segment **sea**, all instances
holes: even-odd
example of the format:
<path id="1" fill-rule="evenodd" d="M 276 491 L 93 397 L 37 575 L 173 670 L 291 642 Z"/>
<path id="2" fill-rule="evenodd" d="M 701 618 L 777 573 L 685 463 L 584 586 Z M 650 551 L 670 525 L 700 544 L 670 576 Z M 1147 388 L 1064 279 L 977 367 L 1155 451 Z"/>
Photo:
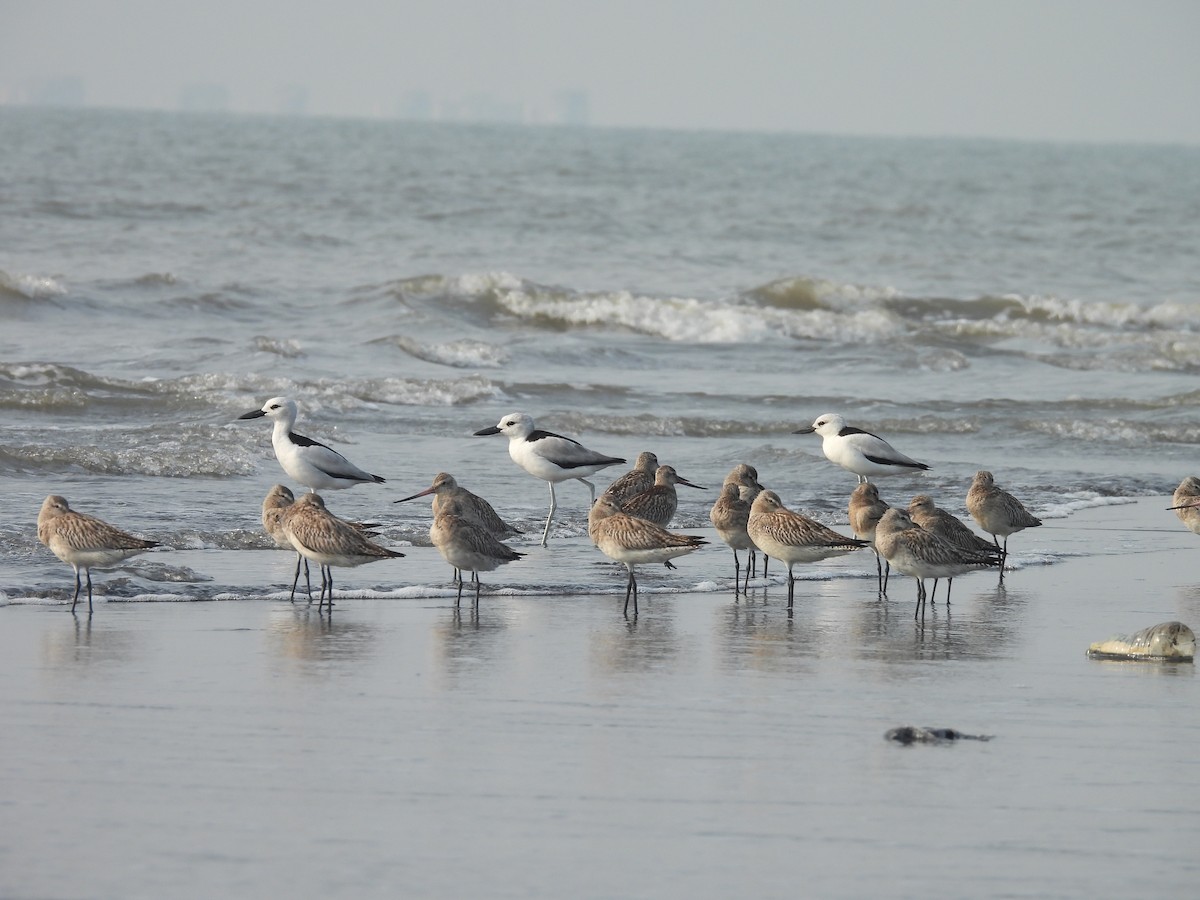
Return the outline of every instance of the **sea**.
<path id="1" fill-rule="evenodd" d="M 387 481 L 325 495 L 334 513 L 380 524 L 380 539 L 407 559 L 336 572 L 339 613 L 317 629 L 380 609 L 434 610 L 439 636 L 501 620 L 509 653 L 522 656 L 522 624 L 552 616 L 564 635 L 581 607 L 590 633 L 605 630 L 603 659 L 639 660 L 579 677 L 582 695 L 600 685 L 599 709 L 634 702 L 624 768 L 655 752 L 653 725 L 713 715 L 711 689 L 740 666 L 722 660 L 699 677 L 680 660 L 718 638 L 670 602 L 673 595 L 704 596 L 721 611 L 722 634 L 778 627 L 784 616 L 785 572 L 774 566 L 753 609 L 730 591 L 734 562 L 709 527 L 708 512 L 726 472 L 744 461 L 790 506 L 845 532 L 854 476 L 824 459 L 819 437 L 794 432 L 832 411 L 930 466 L 926 473 L 879 480 L 884 499 L 898 506 L 920 492 L 961 517 L 973 473 L 984 468 L 1046 524 L 1011 538 L 1009 592 L 1025 570 L 1053 569 L 1098 551 L 1090 542 L 1052 540 L 1097 509 L 1164 497 L 1200 466 L 1200 147 L 619 129 L 0 107 L 0 617 L 50 616 L 63 633 L 42 647 L 41 668 L 75 657 L 121 615 L 187 622 L 209 642 L 204 610 L 235 604 L 286 618 L 293 561 L 261 531 L 260 502 L 273 483 L 293 484 L 275 462 L 266 421 L 238 419 L 277 395 L 300 404 L 297 428 Z M 474 435 L 517 411 L 600 452 L 630 460 L 646 449 L 708 491 L 681 489 L 675 528 L 705 533 L 718 546 L 642 576 L 642 622 L 621 616 L 626 574 L 589 545 L 586 486 L 561 484 L 548 549 L 539 547 L 550 492 L 509 460 L 505 438 Z M 444 470 L 526 532 L 510 542 L 530 559 L 485 575 L 481 613 L 449 619 L 455 588 L 430 542 L 427 500 L 393 503 L 425 488 Z M 164 546 L 96 577 L 96 619 L 68 617 L 74 576 L 36 540 L 37 509 L 48 494 Z M 507 783 L 487 787 L 471 754 L 454 753 L 513 848 L 534 853 L 520 835 L 596 836 L 569 813 L 577 783 L 559 769 L 562 806 L 505 817 L 496 798 L 537 793 L 536 742 L 493 708 L 483 718 L 524 761 Z M 949 621 L 935 651 L 912 638 L 911 581 L 882 633 L 907 635 L 882 665 L 919 693 L 941 674 L 987 678 L 978 645 L 960 643 Z M 759 704 L 789 705 L 792 725 L 778 740 L 804 742 L 803 694 L 823 656 L 809 643 L 798 665 L 757 670 L 728 697 L 747 743 L 774 727 Z M 689 852 L 721 844 L 721 796 L 693 844 L 676 844 L 680 882 L 661 872 L 641 886 L 605 879 L 595 896 L 663 896 L 673 882 L 706 894 Z M 665 786 L 658 781 L 627 806 L 604 806 L 601 846 L 655 865 L 651 838 L 635 824 Z M 846 563 L 798 568 L 797 606 L 807 586 L 876 603 L 874 559 L 862 553 Z M 824 878 L 821 894 L 875 893 L 898 870 L 901 895 L 928 890 L 925 871 L 898 863 L 864 880 Z M 1048 884 L 992 882 L 981 894 L 1071 896 L 1072 848 L 1044 864 L 1061 876 Z M 487 665 L 487 650 L 473 649 L 469 670 L 530 702 L 547 683 Z M 304 677 L 332 688 L 353 681 L 361 655 L 315 654 Z M 975 850 L 999 871 L 1035 853 L 1009 808 L 1007 843 Z M 31 877 L 14 885 L 32 894 L 91 895 L 86 887 Z M 933 749 L 905 778 L 937 779 L 941 761 L 974 748 Z M 853 706 L 859 682 L 829 681 L 818 706 Z M 444 726 L 453 743 L 473 741 L 478 704 Z M 636 705 L 666 669 L 685 696 Z M 677 645 L 666 655 L 635 653 L 656 622 Z M 591 893 L 559 864 L 543 895 Z M 455 780 L 447 773 L 416 801 L 437 827 L 438 798 Z M 1063 799 L 1054 821 L 1067 831 L 1085 825 L 1089 812 Z M 521 723 L 545 736 L 554 709 L 520 706 Z M 750 777 L 756 795 L 789 760 L 772 756 Z M 462 797 L 446 822 L 484 840 Z M 537 895 L 510 881 L 500 891 L 480 872 L 475 895 Z M 996 723 L 962 718 L 909 723 L 994 731 Z M 675 734 L 697 752 L 721 722 Z M 319 888 L 322 896 L 371 894 L 355 879 Z M 179 883 L 182 862 L 143 885 L 148 893 Z M 590 712 L 575 709 L 569 726 L 580 749 Z M 113 872 L 99 894 L 136 896 Z M 219 865 L 192 833 L 195 867 Z M 861 739 L 880 743 L 887 721 L 870 721 Z M 421 843 L 438 865 L 452 865 L 427 833 Z M 635 849 L 617 837 L 625 824 L 648 843 Z M 455 895 L 426 869 L 428 895 Z M 1164 509 L 1162 531 L 1191 539 Z M 893 825 L 913 796 L 892 794 Z M 743 850 L 755 842 L 755 825 L 738 826 Z M 596 475 L 598 490 L 625 467 Z M 970 853 L 950 874 L 970 875 Z M 331 836 L 296 824 L 313 841 Z M 446 690 L 473 690 L 460 676 Z"/>

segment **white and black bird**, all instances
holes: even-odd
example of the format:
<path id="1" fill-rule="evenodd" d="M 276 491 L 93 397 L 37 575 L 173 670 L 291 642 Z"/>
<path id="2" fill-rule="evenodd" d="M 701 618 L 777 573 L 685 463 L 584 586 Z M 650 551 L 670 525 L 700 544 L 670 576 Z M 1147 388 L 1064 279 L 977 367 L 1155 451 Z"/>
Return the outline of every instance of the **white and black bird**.
<path id="1" fill-rule="evenodd" d="M 827 413 L 817 418 L 812 425 L 796 430 L 795 434 L 816 433 L 822 437 L 822 450 L 827 459 L 857 475 L 860 483 L 868 481 L 869 476 L 882 476 L 930 469 L 928 465 L 914 460 L 898 451 L 885 440 L 872 433 L 847 425 L 844 418 L 837 414 Z"/>
<path id="2" fill-rule="evenodd" d="M 361 483 L 385 483 L 385 478 L 367 472 L 353 464 L 341 454 L 329 447 L 292 430 L 298 414 L 296 401 L 283 397 L 270 398 L 260 409 L 250 411 L 239 416 L 239 421 L 265 417 L 273 422 L 272 443 L 277 460 L 288 475 L 313 491 L 349 488 Z"/>
<path id="3" fill-rule="evenodd" d="M 592 451 L 573 439 L 535 428 L 534 420 L 525 413 L 513 413 L 506 416 L 496 425 L 475 432 L 476 436 L 502 434 L 509 439 L 509 455 L 514 462 L 528 473 L 548 483 L 550 492 L 550 506 L 541 542 L 543 547 L 547 546 L 549 528 L 557 507 L 554 484 L 569 480 L 579 480 L 589 487 L 592 504 L 596 503 L 595 486 L 586 479 L 606 467 L 625 463 L 626 459 L 609 456 Z"/>

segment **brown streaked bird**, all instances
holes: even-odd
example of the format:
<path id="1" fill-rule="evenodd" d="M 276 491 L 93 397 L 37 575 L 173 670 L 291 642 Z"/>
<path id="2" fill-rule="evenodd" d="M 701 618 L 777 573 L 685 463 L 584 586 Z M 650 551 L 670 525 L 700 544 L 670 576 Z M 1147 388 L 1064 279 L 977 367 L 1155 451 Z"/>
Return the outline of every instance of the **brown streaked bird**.
<path id="1" fill-rule="evenodd" d="M 1172 506 L 1167 509 L 1175 511 L 1181 522 L 1193 533 L 1200 534 L 1200 480 L 1193 476 L 1186 476 L 1174 492 Z"/>
<path id="2" fill-rule="evenodd" d="M 71 510 L 66 499 L 58 495 L 48 495 L 38 513 L 37 528 L 38 539 L 52 551 L 57 558 L 73 567 L 75 574 L 75 589 L 70 610 L 74 613 L 82 586 L 80 575 L 81 569 L 86 576 L 88 607 L 89 614 L 93 609 L 92 567 L 106 568 L 160 544 L 156 541 L 135 537 L 97 518 Z"/>
<path id="3" fill-rule="evenodd" d="M 757 469 L 753 466 L 745 463 L 738 463 L 726 476 L 723 483 L 733 482 L 746 487 L 748 491 L 743 495 L 750 504 L 765 487 L 759 482 Z M 748 576 L 756 575 L 757 567 L 758 548 L 752 545 L 749 551 Z M 766 578 L 768 574 L 767 570 L 768 558 L 764 553 L 763 558 L 763 577 Z"/>
<path id="4" fill-rule="evenodd" d="M 661 465 L 655 471 L 653 486 L 648 490 L 639 493 L 620 502 L 621 509 L 630 515 L 650 521 L 662 528 L 667 528 L 678 507 L 678 497 L 675 485 L 683 485 L 702 490 L 707 489 L 678 475 L 673 466 Z"/>
<path id="5" fill-rule="evenodd" d="M 981 568 L 998 566 L 997 549 L 989 547 L 986 553 L 961 549 L 935 534 L 918 527 L 904 509 L 891 508 L 884 514 L 876 528 L 876 547 L 898 572 L 914 577 L 917 581 L 918 593 L 914 619 L 919 612 L 923 615 L 927 595 L 925 584 L 927 578 L 952 578 Z"/>
<path id="6" fill-rule="evenodd" d="M 291 507 L 295 500 L 293 492 L 285 485 L 275 484 L 268 492 L 262 504 L 262 523 L 265 531 L 280 549 L 295 550 L 283 529 L 282 524 L 285 512 Z M 293 602 L 301 565 L 303 565 L 309 595 L 311 600 L 311 585 L 308 561 L 302 554 L 297 553 L 295 576 L 293 582 L 291 598 Z M 374 536 L 378 523 L 347 522 L 353 527 L 365 535 Z"/>
<path id="7" fill-rule="evenodd" d="M 643 451 L 637 458 L 633 468 L 615 479 L 605 490 L 602 494 L 620 503 L 629 498 L 644 491 L 651 489 L 655 483 L 655 473 L 659 465 L 657 457 L 653 452 Z"/>
<path id="8" fill-rule="evenodd" d="M 482 528 L 490 534 L 499 538 L 522 533 L 520 529 L 506 522 L 486 499 L 461 486 L 453 476 L 445 472 L 439 472 L 435 476 L 430 487 L 395 502 L 399 503 L 433 494 L 432 509 L 435 516 L 449 503 L 457 504 L 457 514 L 467 519 Z"/>
<path id="9" fill-rule="evenodd" d="M 748 550 L 745 581 L 742 591 L 747 591 L 751 569 L 750 555 L 756 549 L 747 529 L 753 494 L 752 489 L 736 481 L 726 480 L 722 487 L 722 491 L 710 511 L 709 518 L 721 539 L 731 548 L 735 561 L 735 591 L 737 591 L 740 578 L 740 562 L 737 550 Z"/>
<path id="10" fill-rule="evenodd" d="M 624 612 L 628 616 L 629 599 L 633 598 L 634 616 L 638 616 L 638 589 L 635 574 L 635 566 L 642 563 L 665 563 L 672 559 L 689 553 L 708 543 L 703 537 L 670 532 L 649 521 L 626 514 L 611 498 L 601 496 L 589 512 L 589 535 L 595 544 L 606 556 L 626 566 L 628 573 Z"/>
<path id="11" fill-rule="evenodd" d="M 430 531 L 431 541 L 448 563 L 458 572 L 470 571 L 475 587 L 474 608 L 478 609 L 481 583 L 477 573 L 483 571 L 491 571 L 503 564 L 523 558 L 525 554 L 516 551 L 499 540 L 493 533 L 466 514 L 466 504 L 454 496 L 440 500 Z M 455 607 L 460 605 L 464 578 L 457 577 L 458 590 Z"/>
<path id="12" fill-rule="evenodd" d="M 445 472 L 435 474 L 431 487 L 394 502 L 399 503 L 433 494 L 432 509 L 435 517 L 452 503 L 457 505 L 457 515 L 467 519 L 498 539 L 522 533 L 520 529 L 506 522 L 486 499 L 461 486 L 453 476 Z M 455 581 L 461 581 L 461 572 L 455 567 Z"/>
<path id="13" fill-rule="evenodd" d="M 929 495 L 921 494 L 913 497 L 909 502 L 908 511 L 913 522 L 922 529 L 937 535 L 962 550 L 975 553 L 996 555 L 1000 552 L 993 544 L 977 534 L 958 518 L 944 509 L 936 506 Z M 948 577 L 947 582 L 947 591 L 946 600 L 948 605 L 954 577 Z M 931 593 L 931 600 L 936 598 L 937 580 L 936 578 Z"/>
<path id="14" fill-rule="evenodd" d="M 875 545 L 875 532 L 879 521 L 890 506 L 880 498 L 877 486 L 870 481 L 859 483 L 851 494 L 848 504 L 848 512 L 849 524 L 856 537 L 868 542 L 876 558 L 878 586 L 880 594 L 886 594 L 890 565 L 883 559 Z"/>
<path id="15" fill-rule="evenodd" d="M 966 498 L 966 508 L 983 531 L 992 535 L 995 546 L 1001 552 L 1001 579 L 1007 557 L 1007 540 L 1010 535 L 1026 528 L 1041 526 L 1042 522 L 1031 514 L 1018 499 L 1011 494 L 995 486 L 992 472 L 981 470 L 976 473 Z M 1000 537 L 1004 538 L 1003 546 L 999 542 Z"/>
<path id="16" fill-rule="evenodd" d="M 754 499 L 748 521 L 748 535 L 763 553 L 788 565 L 788 609 L 793 606 L 795 576 L 793 569 L 795 563 L 810 563 L 852 552 L 868 545 L 866 541 L 847 537 L 799 513 L 787 509 L 774 491 L 764 490 Z"/>
<path id="17" fill-rule="evenodd" d="M 283 514 L 282 527 L 292 546 L 308 560 L 319 563 L 322 574 L 322 584 L 318 607 L 327 602 L 332 607 L 333 589 L 332 566 L 353 567 L 378 560 L 404 557 L 403 553 L 386 548 L 370 540 L 350 523 L 329 512 L 322 497 L 314 492 L 300 496 Z"/>

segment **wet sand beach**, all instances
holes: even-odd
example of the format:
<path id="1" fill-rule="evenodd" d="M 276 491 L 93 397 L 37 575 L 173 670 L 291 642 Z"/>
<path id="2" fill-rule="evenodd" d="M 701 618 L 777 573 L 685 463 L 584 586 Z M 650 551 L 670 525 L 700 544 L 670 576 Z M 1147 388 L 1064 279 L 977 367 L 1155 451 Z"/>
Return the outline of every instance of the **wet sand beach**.
<path id="1" fill-rule="evenodd" d="M 874 559 L 866 552 L 806 568 L 790 617 L 779 580 L 744 597 L 711 586 L 733 581 L 728 549 L 718 544 L 679 561 L 676 573 L 644 566 L 639 619 L 622 618 L 624 575 L 583 538 L 560 540 L 485 578 L 480 613 L 454 609 L 448 568 L 432 548 L 414 548 L 407 558 L 335 573 L 339 595 L 331 616 L 285 597 L 170 603 L 97 600 L 95 614 L 71 616 L 60 602 L 0 607 L 0 701 L 5 721 L 0 892 L 5 897 L 321 896 L 340 897 L 981 896 L 1097 897 L 1136 883 L 1139 893 L 1187 896 L 1199 876 L 1200 688 L 1193 664 L 1111 663 L 1084 658 L 1090 642 L 1174 618 L 1200 626 L 1200 544 L 1156 498 L 1080 511 L 1010 540 L 1019 569 L 957 578 L 948 612 L 940 590 L 923 623 L 913 621 L 914 582 L 893 578 L 888 602 L 876 597 Z M 196 551 L 172 557 L 229 582 L 289 584 L 293 556 L 285 551 Z M 898 725 L 935 726 L 994 736 L 991 741 L 905 747 L 883 740 Z M 354 589 L 445 581 L 446 595 L 354 599 Z M 555 594 L 579 570 L 612 572 L 612 592 L 580 597 Z M 1077 556 L 1052 565 L 1030 564 L 1041 548 Z M 659 585 L 694 584 L 691 593 L 654 593 Z M 547 587 L 544 594 L 503 593 L 513 585 Z"/>

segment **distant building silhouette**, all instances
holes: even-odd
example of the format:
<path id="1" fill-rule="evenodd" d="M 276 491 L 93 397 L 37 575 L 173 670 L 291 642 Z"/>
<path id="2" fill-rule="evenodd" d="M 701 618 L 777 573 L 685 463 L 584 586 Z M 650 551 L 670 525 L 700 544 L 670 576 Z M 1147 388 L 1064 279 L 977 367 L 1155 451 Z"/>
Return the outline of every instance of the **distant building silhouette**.
<path id="1" fill-rule="evenodd" d="M 557 96 L 558 121 L 563 124 L 570 125 L 587 126 L 590 122 L 590 94 L 585 90 L 575 89 L 561 92 Z"/>
<path id="2" fill-rule="evenodd" d="M 223 112 L 229 109 L 229 91 L 224 85 L 214 84 L 190 84 L 184 86 L 180 92 L 179 107 L 182 111 L 193 112 Z"/>
<path id="3" fill-rule="evenodd" d="M 289 84 L 280 88 L 278 98 L 278 112 L 283 115 L 290 115 L 301 116 L 307 114 L 309 99 L 309 90 L 307 86 L 295 84 Z"/>
<path id="4" fill-rule="evenodd" d="M 434 118 L 434 103 L 429 91 L 411 91 L 404 96 L 397 105 L 397 116 L 402 119 L 426 121 Z"/>
<path id="5" fill-rule="evenodd" d="M 73 75 L 64 75 L 41 79 L 30 86 L 29 101 L 32 105 L 63 107 L 74 107 L 83 106 L 85 102 L 84 81 L 82 77 Z"/>

